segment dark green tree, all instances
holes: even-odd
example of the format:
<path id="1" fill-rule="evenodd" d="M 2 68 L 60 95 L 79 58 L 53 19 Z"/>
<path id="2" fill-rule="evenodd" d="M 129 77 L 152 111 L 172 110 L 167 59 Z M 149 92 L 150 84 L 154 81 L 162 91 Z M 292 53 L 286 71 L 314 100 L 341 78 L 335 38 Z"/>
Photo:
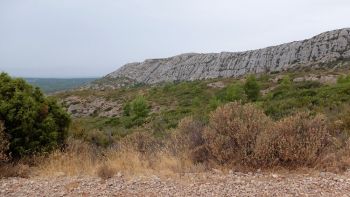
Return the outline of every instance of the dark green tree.
<path id="1" fill-rule="evenodd" d="M 70 119 L 69 115 L 59 106 L 55 100 L 45 97 L 39 88 L 34 88 L 22 79 L 13 79 L 5 73 L 0 73 L 0 120 L 4 122 L 5 132 L 8 135 L 10 144 L 9 151 L 16 158 L 26 155 L 37 153 L 47 152 L 57 147 L 63 143 L 66 137 Z"/>
<path id="2" fill-rule="evenodd" d="M 255 101 L 259 98 L 260 94 L 260 85 L 257 80 L 255 76 L 253 75 L 249 75 L 251 76 L 248 76 L 244 85 L 244 90 L 246 94 L 248 99 L 251 101 Z"/>
<path id="3" fill-rule="evenodd" d="M 150 111 L 149 106 L 146 100 L 143 96 L 139 96 L 132 100 L 132 101 L 125 104 L 124 109 L 124 117 L 125 127 L 130 128 L 134 126 L 139 126 L 143 124 L 146 118 L 147 118 Z"/>
<path id="4" fill-rule="evenodd" d="M 144 118 L 148 116 L 150 110 L 146 100 L 143 96 L 138 96 L 130 103 L 131 107 L 131 115 L 135 117 L 136 118 Z"/>

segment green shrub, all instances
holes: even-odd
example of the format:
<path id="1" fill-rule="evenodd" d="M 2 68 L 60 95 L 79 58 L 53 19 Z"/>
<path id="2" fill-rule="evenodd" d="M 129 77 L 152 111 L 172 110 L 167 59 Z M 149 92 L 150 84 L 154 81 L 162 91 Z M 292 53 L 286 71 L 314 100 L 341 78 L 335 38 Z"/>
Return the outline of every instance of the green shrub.
<path id="1" fill-rule="evenodd" d="M 149 107 L 147 103 L 147 102 L 144 97 L 140 96 L 139 96 L 132 101 L 130 105 L 131 105 L 131 109 L 130 114 L 133 116 L 138 117 L 136 118 L 140 117 L 144 118 L 148 116 L 150 109 L 149 111 Z"/>
<path id="2" fill-rule="evenodd" d="M 95 145 L 105 147 L 111 144 L 112 142 L 112 136 L 100 130 L 96 129 L 93 129 L 95 130 L 90 131 L 85 135 L 87 135 L 85 140 L 94 144 Z"/>
<path id="3" fill-rule="evenodd" d="M 214 110 L 222 104 L 222 101 L 216 97 L 214 97 L 210 99 L 209 102 L 209 108 L 210 110 Z"/>
<path id="4" fill-rule="evenodd" d="M 291 78 L 290 79 L 289 75 L 287 75 L 283 77 L 280 83 L 278 89 L 279 87 L 279 90 L 287 91 L 291 90 L 292 86 L 293 88 Z"/>
<path id="5" fill-rule="evenodd" d="M 68 114 L 53 100 L 45 97 L 38 88 L 34 88 L 21 79 L 13 79 L 4 73 L 0 73 L 0 119 L 4 121 L 5 131 L 9 138 L 10 146 L 9 150 L 12 154 L 13 157 L 19 157 L 36 153 L 45 152 L 49 151 L 63 143 L 65 139 L 70 121 Z"/>
<path id="6" fill-rule="evenodd" d="M 248 76 L 244 85 L 244 90 L 246 94 L 248 99 L 251 101 L 255 101 L 259 98 L 260 94 L 260 86 L 255 76 L 253 75 L 249 75 L 251 76 Z"/>
<path id="7" fill-rule="evenodd" d="M 345 83 L 349 83 L 350 81 L 350 75 L 344 75 L 346 76 L 342 75 L 338 77 L 337 82 L 339 84 Z"/>
<path id="8" fill-rule="evenodd" d="M 245 102 L 247 98 L 247 96 L 245 92 L 245 90 L 241 84 L 237 83 L 234 84 L 229 86 L 228 86 L 225 93 L 225 100 L 229 102 L 237 101 L 239 100 Z"/>
<path id="9" fill-rule="evenodd" d="M 123 114 L 124 114 L 123 122 L 126 128 L 130 128 L 134 126 L 139 126 L 143 124 L 145 120 L 148 116 L 150 111 L 149 106 L 147 103 L 146 99 L 142 96 L 138 96 L 133 100 L 125 105 Z"/>

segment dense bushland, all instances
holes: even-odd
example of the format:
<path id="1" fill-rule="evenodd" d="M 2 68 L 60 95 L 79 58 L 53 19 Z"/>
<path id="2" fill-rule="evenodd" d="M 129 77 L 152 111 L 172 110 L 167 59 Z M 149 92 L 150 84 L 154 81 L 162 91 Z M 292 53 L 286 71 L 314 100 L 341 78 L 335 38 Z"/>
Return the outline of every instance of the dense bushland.
<path id="1" fill-rule="evenodd" d="M 338 136 L 332 135 L 328 127 L 328 123 L 323 115 L 314 115 L 304 112 L 298 113 L 277 121 L 270 119 L 262 110 L 251 104 L 242 104 L 235 102 L 225 105 L 212 112 L 208 124 L 193 117 L 187 117 L 181 120 L 178 127 L 165 138 L 158 138 L 146 131 L 138 131 L 120 140 L 117 146 L 104 149 L 98 148 L 98 146 L 75 140 L 69 140 L 67 148 L 62 151 L 57 151 L 39 163 L 36 173 L 45 176 L 52 176 L 58 172 L 68 175 L 78 175 L 82 174 L 97 175 L 104 179 L 109 178 L 118 172 L 129 174 L 148 174 L 159 173 L 167 175 L 186 172 L 200 172 L 209 170 L 213 168 L 228 169 L 255 169 L 259 168 L 268 169 L 278 167 L 283 167 L 289 169 L 295 169 L 301 167 L 308 167 L 325 170 L 330 170 L 340 172 L 346 170 L 350 167 L 349 150 L 349 141 L 341 142 L 337 140 Z"/>
<path id="2" fill-rule="evenodd" d="M 47 152 L 63 144 L 67 134 L 70 119 L 67 113 L 52 99 L 46 98 L 38 88 L 34 88 L 21 79 L 13 79 L 4 73 L 0 73 L 0 119 L 4 125 L 4 131 L 9 143 L 9 149 L 6 154 L 16 158 L 37 153 Z"/>

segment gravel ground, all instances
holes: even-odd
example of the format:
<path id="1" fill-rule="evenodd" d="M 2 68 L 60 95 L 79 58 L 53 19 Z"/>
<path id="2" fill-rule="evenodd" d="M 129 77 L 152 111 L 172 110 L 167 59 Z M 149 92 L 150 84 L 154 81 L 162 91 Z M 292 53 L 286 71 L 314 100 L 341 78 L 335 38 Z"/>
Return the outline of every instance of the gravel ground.
<path id="1" fill-rule="evenodd" d="M 180 177 L 164 178 L 160 178 L 156 176 L 125 178 L 121 173 L 106 181 L 96 177 L 67 177 L 45 178 L 32 178 L 28 179 L 16 178 L 0 179 L 0 196 L 12 197 L 31 196 L 350 196 L 350 172 L 342 175 L 322 172 L 310 174 L 294 173 L 284 173 L 280 174 L 262 173 L 223 173 L 217 172 L 215 173 L 185 174 Z"/>

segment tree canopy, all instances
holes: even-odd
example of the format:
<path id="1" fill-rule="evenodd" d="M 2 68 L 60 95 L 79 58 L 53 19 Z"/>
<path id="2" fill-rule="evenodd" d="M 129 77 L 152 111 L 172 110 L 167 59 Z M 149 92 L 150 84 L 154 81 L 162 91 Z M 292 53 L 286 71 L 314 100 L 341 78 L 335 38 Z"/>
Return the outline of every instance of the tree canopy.
<path id="1" fill-rule="evenodd" d="M 45 152 L 49 151 L 63 143 L 65 139 L 70 121 L 70 117 L 58 104 L 55 100 L 45 97 L 39 88 L 35 88 L 28 84 L 22 79 L 14 79 L 5 73 L 0 73 L 0 119 L 4 124 L 5 132 L 8 136 L 10 144 L 9 150 L 13 157 L 19 157 L 36 153 Z"/>

